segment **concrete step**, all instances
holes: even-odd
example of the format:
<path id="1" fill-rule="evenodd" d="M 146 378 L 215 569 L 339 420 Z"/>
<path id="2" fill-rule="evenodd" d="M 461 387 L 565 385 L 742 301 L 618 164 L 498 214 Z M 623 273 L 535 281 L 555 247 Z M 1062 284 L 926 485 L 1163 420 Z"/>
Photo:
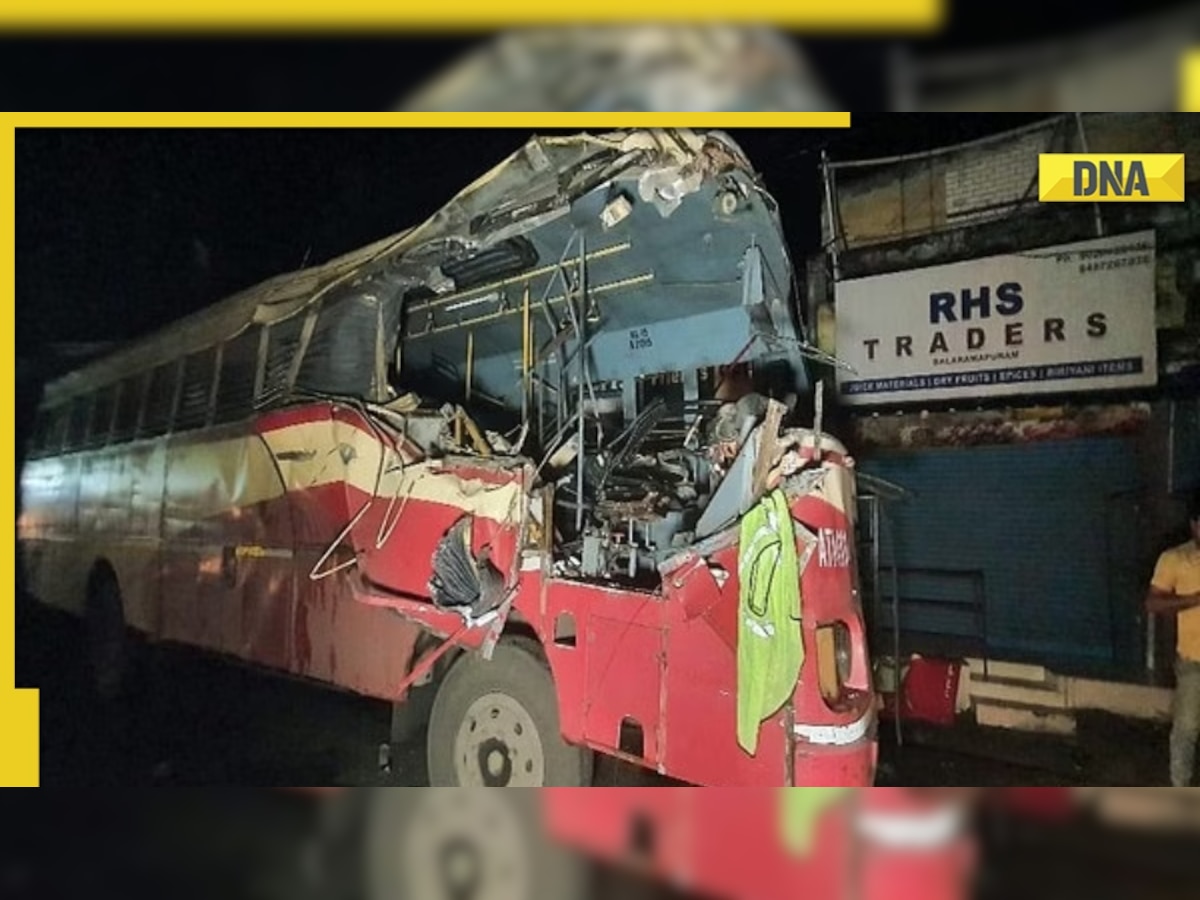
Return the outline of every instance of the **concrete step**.
<path id="1" fill-rule="evenodd" d="M 986 660 L 979 658 L 969 658 L 965 660 L 972 679 L 981 678 L 991 679 L 996 678 L 1041 684 L 1049 680 L 1052 676 L 1043 666 L 998 660 Z"/>
<path id="2" fill-rule="evenodd" d="M 1079 678 L 1065 679 L 1065 689 L 1071 709 L 1084 709 L 1099 710 L 1130 718 L 1160 721 L 1170 721 L 1173 691 L 1168 688 L 1146 685 L 1121 683 Z"/>
<path id="3" fill-rule="evenodd" d="M 990 678 L 986 680 L 972 678 L 970 682 L 970 695 L 974 703 L 987 702 L 1000 702 L 1040 708 L 1065 710 L 1070 707 L 1070 699 L 1067 692 L 1057 679 L 1052 678 L 1040 685 L 1034 685 L 1028 682 L 1012 679 Z"/>
<path id="4" fill-rule="evenodd" d="M 1065 710 L 1053 710 L 1042 707 L 1035 707 L 1014 703 L 984 701 L 975 703 L 976 722 L 981 726 L 1003 728 L 1037 733 L 1070 736 L 1075 735 L 1076 723 L 1073 714 Z"/>

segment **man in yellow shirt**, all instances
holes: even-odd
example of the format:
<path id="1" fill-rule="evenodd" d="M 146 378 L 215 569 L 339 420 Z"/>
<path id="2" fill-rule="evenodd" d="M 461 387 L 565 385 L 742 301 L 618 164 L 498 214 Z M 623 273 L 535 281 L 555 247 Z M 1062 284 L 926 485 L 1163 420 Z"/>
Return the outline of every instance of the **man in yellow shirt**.
<path id="1" fill-rule="evenodd" d="M 1177 632 L 1176 688 L 1173 704 L 1173 726 L 1170 739 L 1170 776 L 1174 787 L 1190 787 L 1193 778 L 1197 741 L 1200 736 L 1200 492 L 1192 498 L 1188 512 L 1192 540 L 1164 552 L 1158 560 L 1146 601 L 1146 609 L 1152 614 L 1177 616 Z"/>

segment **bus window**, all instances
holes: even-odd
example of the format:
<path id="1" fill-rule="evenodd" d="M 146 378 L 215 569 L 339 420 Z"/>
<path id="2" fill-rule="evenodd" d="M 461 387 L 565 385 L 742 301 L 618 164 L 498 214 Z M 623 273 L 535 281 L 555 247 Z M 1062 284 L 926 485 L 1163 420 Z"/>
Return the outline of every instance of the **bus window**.
<path id="1" fill-rule="evenodd" d="M 155 436 L 164 434 L 171 429 L 175 402 L 176 384 L 180 366 L 176 361 L 159 366 L 152 372 L 147 389 L 144 412 L 138 432 L 142 436 Z"/>
<path id="2" fill-rule="evenodd" d="M 146 375 L 137 375 L 125 379 L 120 386 L 111 439 L 113 443 L 128 441 L 135 436 L 146 383 L 148 379 Z"/>
<path id="3" fill-rule="evenodd" d="M 47 420 L 47 432 L 43 443 L 40 449 L 43 455 L 52 455 L 61 451 L 63 447 L 69 412 L 69 405 L 59 405 L 48 409 L 45 413 Z"/>
<path id="4" fill-rule="evenodd" d="M 92 410 L 86 443 L 87 447 L 101 447 L 107 444 L 110 435 L 116 403 L 116 393 L 118 385 L 113 384 L 105 387 L 96 392 Z"/>
<path id="5" fill-rule="evenodd" d="M 278 401 L 285 398 L 290 388 L 288 381 L 289 370 L 295 356 L 299 349 L 303 320 L 298 315 L 291 318 L 272 324 L 268 327 L 268 348 L 261 393 L 257 400 L 260 405 Z"/>
<path id="6" fill-rule="evenodd" d="M 223 348 L 213 421 L 217 423 L 231 422 L 245 417 L 253 413 L 255 384 L 260 336 L 260 328 L 256 327 L 244 332 L 226 343 Z"/>
<path id="7" fill-rule="evenodd" d="M 67 430 L 63 450 L 70 451 L 81 449 L 85 443 L 89 421 L 92 398 L 91 394 L 76 397 L 71 403 L 67 424 Z"/>
<path id="8" fill-rule="evenodd" d="M 211 397 L 216 365 L 216 348 L 209 348 L 192 354 L 185 358 L 179 402 L 174 424 L 176 430 L 180 430 L 203 426 L 208 423 Z"/>

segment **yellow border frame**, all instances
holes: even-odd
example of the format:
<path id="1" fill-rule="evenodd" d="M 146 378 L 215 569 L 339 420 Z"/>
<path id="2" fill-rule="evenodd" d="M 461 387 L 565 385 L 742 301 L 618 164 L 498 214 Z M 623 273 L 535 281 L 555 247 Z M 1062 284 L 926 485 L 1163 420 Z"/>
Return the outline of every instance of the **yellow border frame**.
<path id="1" fill-rule="evenodd" d="M 1200 49 L 1194 49 L 1185 54 L 1181 61 L 1180 72 L 1180 81 L 1179 112 L 1200 112 Z"/>
<path id="2" fill-rule="evenodd" d="M 4 467 L 15 476 L 0 487 L 7 514 L 3 517 L 0 568 L 10 588 L 0 594 L 0 633 L 0 786 L 36 786 L 39 782 L 39 697 L 36 689 L 15 690 L 16 463 L 15 430 L 15 135 L 18 128 L 484 128 L 604 130 L 643 127 L 735 128 L 744 127 L 801 128 L 849 128 L 850 113 L 735 113 L 691 114 L 629 113 L 598 114 L 586 113 L 290 113 L 286 114 L 218 113 L 107 114 L 103 113 L 0 113 L 0 302 L 6 314 L 0 351 L 5 360 L 2 374 L 5 408 L 2 422 Z"/>
<path id="3" fill-rule="evenodd" d="M 8 579 L 9 589 L 0 591 L 0 597 L 10 598 L 9 602 L 0 606 L 0 786 L 37 786 L 39 779 L 39 712 L 38 693 L 34 690 L 15 690 L 16 499 L 17 483 L 15 435 L 15 216 L 14 201 L 15 179 L 15 130 L 0 119 L 0 221 L 0 305 L 5 310 L 4 327 L 0 328 L 0 351 L 5 361 L 2 373 L 5 406 L 0 435 L 5 470 L 12 473 L 12 480 L 4 478 L 0 490 L 7 513 L 0 524 L 3 546 L 0 556 L 0 576 Z"/>
<path id="4" fill-rule="evenodd" d="M 501 4 L 490 0 L 461 0 L 454 4 L 426 4 L 388 0 L 345 0 L 337 4 L 273 0 L 178 0 L 170 4 L 141 0 L 7 0 L 0 9 L 0 27 L 43 30 L 114 29 L 128 30 L 174 29 L 343 31 L 388 28 L 412 31 L 445 28 L 476 30 L 514 26 L 639 23 L 654 24 L 713 23 L 766 24 L 807 29 L 930 31 L 944 23 L 948 0 L 761 0 L 736 5 L 705 0 L 659 0 L 651 5 L 635 0 L 605 0 L 568 4 L 529 0 Z"/>

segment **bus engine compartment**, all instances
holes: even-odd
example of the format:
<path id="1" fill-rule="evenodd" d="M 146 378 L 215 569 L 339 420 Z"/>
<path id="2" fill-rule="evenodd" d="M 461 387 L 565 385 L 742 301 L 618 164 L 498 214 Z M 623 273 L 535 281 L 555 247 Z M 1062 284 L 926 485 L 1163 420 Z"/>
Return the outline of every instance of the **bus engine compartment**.
<path id="1" fill-rule="evenodd" d="M 532 468 L 528 529 L 535 538 L 543 532 L 548 505 L 551 511 L 553 575 L 650 590 L 658 589 L 662 571 L 683 553 L 704 553 L 705 545 L 719 543 L 728 529 L 766 493 L 781 487 L 790 499 L 814 493 L 828 476 L 852 480 L 853 461 L 837 441 L 809 428 L 780 428 L 789 407 L 756 392 L 719 406 L 711 428 L 698 423 L 682 446 L 657 447 L 653 427 L 665 415 L 665 404 L 657 401 L 602 448 L 586 447 L 581 455 L 574 440 L 564 439 L 545 453 L 537 466 L 500 433 L 480 429 L 459 407 L 447 405 L 436 411 L 415 410 L 403 418 L 389 408 L 366 409 L 407 453 L 411 464 L 469 461 L 470 467 L 508 471 L 524 466 Z M 455 607 L 479 604 L 479 561 L 464 557 L 466 519 L 444 536 L 433 565 L 443 587 L 433 597 Z M 823 454 L 836 457 L 837 466 L 820 466 Z M 419 402 L 409 394 L 403 402 L 410 406 Z M 577 500 L 580 473 L 583 503 Z M 404 489 L 394 488 L 379 493 L 396 494 Z M 448 581 L 460 584 L 457 591 L 447 587 Z"/>

